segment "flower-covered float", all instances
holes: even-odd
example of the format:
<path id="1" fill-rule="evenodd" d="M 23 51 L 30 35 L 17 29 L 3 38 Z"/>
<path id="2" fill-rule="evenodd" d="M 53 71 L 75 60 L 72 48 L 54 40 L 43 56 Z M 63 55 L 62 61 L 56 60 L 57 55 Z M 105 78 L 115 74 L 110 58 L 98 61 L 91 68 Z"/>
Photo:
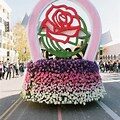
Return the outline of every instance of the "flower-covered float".
<path id="1" fill-rule="evenodd" d="M 99 16 L 96 10 L 91 3 L 87 0 L 65 1 L 59 0 L 61 1 L 55 1 L 49 0 L 40 1 L 34 9 L 28 24 L 28 31 L 29 43 L 32 57 L 32 61 L 28 63 L 23 86 L 22 97 L 28 101 L 51 104 L 85 104 L 92 101 L 96 100 L 96 101 L 103 97 L 105 93 L 105 90 L 99 73 L 99 69 L 97 65 L 94 61 L 99 44 L 101 32 L 101 25 Z M 91 21 L 92 32 L 88 32 L 87 26 L 83 18 L 82 18 L 78 9 L 78 6 L 82 6 L 82 7 L 86 12 L 92 22 Z M 80 52 L 84 53 L 83 58 L 80 53 Z M 85 47 L 88 49 L 84 52 Z M 51 59 L 50 56 L 54 56 Z M 81 46 L 81 41 L 83 41 Z"/>

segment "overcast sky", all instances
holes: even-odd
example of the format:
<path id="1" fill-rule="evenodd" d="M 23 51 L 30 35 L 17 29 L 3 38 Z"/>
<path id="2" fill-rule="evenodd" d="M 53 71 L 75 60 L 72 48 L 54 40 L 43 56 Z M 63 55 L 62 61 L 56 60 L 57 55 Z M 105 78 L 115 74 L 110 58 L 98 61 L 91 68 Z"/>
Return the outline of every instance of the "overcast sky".
<path id="1" fill-rule="evenodd" d="M 109 30 L 110 30 L 112 37 L 112 38 L 115 43 L 120 42 L 120 11 L 119 13 L 120 9 L 120 0 L 90 0 L 94 5 L 98 11 L 100 15 L 102 23 L 102 29 L 103 33 Z M 34 7 L 37 3 L 40 0 L 5 0 L 7 4 L 11 7 L 12 11 L 12 21 L 15 25 L 15 23 L 22 20 L 26 12 L 27 14 L 28 12 L 28 15 L 31 13 Z"/>

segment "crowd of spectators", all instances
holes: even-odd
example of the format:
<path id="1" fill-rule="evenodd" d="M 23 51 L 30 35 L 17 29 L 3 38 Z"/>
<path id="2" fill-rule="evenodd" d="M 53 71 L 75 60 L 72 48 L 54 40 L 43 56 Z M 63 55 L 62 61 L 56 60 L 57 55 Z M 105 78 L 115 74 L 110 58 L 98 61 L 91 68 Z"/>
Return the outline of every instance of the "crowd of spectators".
<path id="1" fill-rule="evenodd" d="M 18 63 L 20 64 L 14 63 L 9 63 L 8 61 L 8 63 L 1 61 L 0 62 L 0 80 L 5 79 L 7 80 L 13 78 L 20 76 L 22 76 L 24 72 L 24 68 L 25 68 L 23 63 Z"/>
<path id="2" fill-rule="evenodd" d="M 0 61 L 0 80 L 2 79 L 6 79 L 6 80 L 20 76 L 23 76 L 24 70 L 25 69 L 25 65 L 22 63 L 17 64 L 15 63 L 9 63 L 8 61 L 8 63 Z M 120 73 L 120 61 L 118 60 L 114 61 L 116 60 L 112 61 L 113 60 L 108 61 L 105 61 L 101 60 L 98 62 L 99 66 L 100 72 L 106 72 L 111 73 L 115 72 L 116 73 Z"/>
<path id="3" fill-rule="evenodd" d="M 111 72 L 120 73 L 120 61 L 118 60 L 116 60 L 112 61 L 114 60 L 106 61 L 102 61 L 102 59 L 99 63 L 99 67 L 101 72 L 106 72 L 113 73 Z"/>

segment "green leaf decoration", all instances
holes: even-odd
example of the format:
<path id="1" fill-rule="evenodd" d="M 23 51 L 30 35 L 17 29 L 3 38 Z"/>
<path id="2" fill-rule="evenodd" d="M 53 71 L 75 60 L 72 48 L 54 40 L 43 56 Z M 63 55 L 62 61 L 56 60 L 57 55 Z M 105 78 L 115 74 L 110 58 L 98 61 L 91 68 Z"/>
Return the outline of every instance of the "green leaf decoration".
<path id="1" fill-rule="evenodd" d="M 42 28 L 39 28 L 38 36 L 39 34 L 41 37 L 41 39 L 40 39 L 42 43 L 46 50 L 47 51 L 56 56 L 57 57 L 64 58 L 68 58 L 77 54 L 81 52 L 84 54 L 87 46 L 87 44 L 89 40 L 91 35 L 89 33 L 87 29 L 87 27 L 83 19 L 80 17 L 81 22 L 83 26 L 83 28 L 81 28 L 81 31 L 86 35 L 77 37 L 76 38 L 75 42 L 69 41 L 68 43 L 72 45 L 77 46 L 79 42 L 80 39 L 83 39 L 84 41 L 83 45 L 82 46 L 81 45 L 79 49 L 73 52 L 71 51 L 67 51 L 58 43 L 60 42 L 55 42 L 54 40 L 54 42 L 46 36 L 46 34 L 42 32 Z"/>

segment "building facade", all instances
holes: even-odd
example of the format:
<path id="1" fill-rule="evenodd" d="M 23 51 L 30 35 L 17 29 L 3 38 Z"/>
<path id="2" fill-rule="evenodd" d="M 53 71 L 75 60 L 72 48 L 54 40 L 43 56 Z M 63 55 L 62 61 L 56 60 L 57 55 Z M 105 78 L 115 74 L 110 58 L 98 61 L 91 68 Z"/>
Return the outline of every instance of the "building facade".
<path id="1" fill-rule="evenodd" d="M 102 46 L 99 51 L 97 56 L 97 60 L 101 60 L 100 59 L 104 61 L 108 61 L 112 60 L 113 61 L 120 60 L 120 43 L 116 43 L 118 44 L 106 45 Z"/>
<path id="2" fill-rule="evenodd" d="M 9 27 L 9 26 L 11 22 L 11 17 L 12 11 L 10 7 L 6 4 L 4 0 L 0 0 L 0 60 L 3 61 L 7 61 L 12 62 L 17 61 L 17 57 L 18 55 L 14 47 L 14 41 L 13 34 Z"/>
<path id="3" fill-rule="evenodd" d="M 103 54 L 102 58 L 106 60 L 120 60 L 120 43 L 111 45 L 107 46 L 104 46 L 103 49 Z"/>

